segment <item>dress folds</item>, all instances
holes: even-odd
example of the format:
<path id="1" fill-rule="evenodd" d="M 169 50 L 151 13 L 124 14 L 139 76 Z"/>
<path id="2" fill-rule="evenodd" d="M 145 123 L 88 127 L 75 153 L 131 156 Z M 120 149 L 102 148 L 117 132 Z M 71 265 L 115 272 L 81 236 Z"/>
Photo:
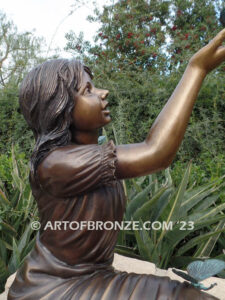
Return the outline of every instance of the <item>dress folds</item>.
<path id="1" fill-rule="evenodd" d="M 172 280 L 167 277 L 159 277 L 152 275 L 119 272 L 112 267 L 113 256 L 118 234 L 118 229 L 108 230 L 104 228 L 100 229 L 89 230 L 85 227 L 75 229 L 68 226 L 54 226 L 55 222 L 79 223 L 83 221 L 104 222 L 122 222 L 126 201 L 122 184 L 115 175 L 117 157 L 115 144 L 111 141 L 103 145 L 69 145 L 52 150 L 40 164 L 38 168 L 36 181 L 31 183 L 32 191 L 38 205 L 40 217 L 41 227 L 36 239 L 35 247 L 26 258 L 24 264 L 18 271 L 15 279 L 9 291 L 8 300 L 129 300 L 211 300 L 216 298 L 200 291 L 188 284 Z M 53 226 L 47 226 L 50 222 Z"/>

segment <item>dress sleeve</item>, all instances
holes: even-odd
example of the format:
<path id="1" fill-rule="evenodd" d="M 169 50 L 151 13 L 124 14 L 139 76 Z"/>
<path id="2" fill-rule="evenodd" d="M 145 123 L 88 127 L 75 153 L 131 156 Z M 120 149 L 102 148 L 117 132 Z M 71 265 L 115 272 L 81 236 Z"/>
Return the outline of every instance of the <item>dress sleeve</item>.
<path id="1" fill-rule="evenodd" d="M 81 193 L 88 192 L 112 181 L 116 179 L 115 174 L 115 167 L 117 158 L 116 155 L 116 148 L 112 140 L 103 145 L 70 145 L 58 148 L 50 153 L 40 164 L 37 171 L 38 178 L 41 188 L 45 190 L 55 197 L 71 197 Z"/>

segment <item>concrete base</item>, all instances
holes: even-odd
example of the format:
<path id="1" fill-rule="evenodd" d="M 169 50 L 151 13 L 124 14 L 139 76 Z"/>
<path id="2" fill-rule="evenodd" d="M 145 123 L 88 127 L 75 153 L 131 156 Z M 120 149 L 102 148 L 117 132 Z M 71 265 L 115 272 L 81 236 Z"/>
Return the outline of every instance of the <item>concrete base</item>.
<path id="1" fill-rule="evenodd" d="M 129 273 L 134 272 L 134 273 L 145 274 L 151 274 L 159 276 L 167 276 L 174 280 L 177 280 L 182 282 L 185 280 L 173 273 L 171 267 L 167 270 L 159 269 L 152 263 L 135 259 L 116 254 L 115 253 L 114 258 L 113 266 L 117 269 L 121 271 L 125 271 Z M 209 286 L 213 283 L 217 283 L 217 285 L 210 290 L 205 292 L 212 295 L 220 299 L 221 300 L 225 300 L 225 279 L 223 279 L 215 277 L 211 277 L 203 281 L 204 286 L 208 287 Z"/>
<path id="2" fill-rule="evenodd" d="M 129 273 L 133 272 L 141 274 L 151 274 L 159 276 L 167 276 L 175 280 L 184 281 L 183 279 L 172 272 L 172 269 L 164 270 L 156 268 L 155 264 L 148 262 L 143 261 L 115 254 L 114 259 L 113 265 L 117 270 L 121 271 L 125 271 Z M 207 287 L 213 283 L 217 283 L 217 286 L 206 292 L 220 299 L 221 300 L 225 300 L 225 279 L 215 278 L 217 277 L 211 277 L 211 278 L 204 280 L 203 284 Z M 5 292 L 0 295 L 0 300 L 7 300 L 8 290 L 12 283 L 15 277 L 16 272 L 9 277 L 5 286 Z"/>

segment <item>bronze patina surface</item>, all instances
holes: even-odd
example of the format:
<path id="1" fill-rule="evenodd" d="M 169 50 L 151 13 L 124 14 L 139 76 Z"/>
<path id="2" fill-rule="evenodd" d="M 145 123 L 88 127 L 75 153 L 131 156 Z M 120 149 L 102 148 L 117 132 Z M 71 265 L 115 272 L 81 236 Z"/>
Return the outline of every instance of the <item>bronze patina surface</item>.
<path id="1" fill-rule="evenodd" d="M 225 30 L 222 30 L 211 42 L 192 57 L 179 84 L 151 128 L 145 140 L 141 143 L 115 146 L 112 141 L 100 146 L 97 142 L 99 129 L 111 121 L 106 99 L 109 91 L 95 88 L 90 70 L 78 61 L 62 59 L 48 61 L 33 69 L 23 81 L 20 91 L 20 106 L 26 120 L 34 133 L 36 143 L 31 159 L 31 167 L 30 180 L 33 194 L 38 204 L 41 226 L 34 249 L 26 259 L 9 291 L 8 299 L 33 300 L 71 300 L 134 300 L 147 299 L 151 300 L 174 299 L 184 300 L 217 299 L 200 291 L 188 284 L 170 280 L 168 277 L 159 277 L 151 275 L 141 275 L 117 271 L 112 268 L 113 252 L 117 240 L 118 230 L 88 230 L 84 227 L 74 230 L 68 227 L 45 228 L 49 221 L 53 222 L 112 221 L 122 221 L 125 208 L 125 196 L 120 179 L 136 177 L 152 173 L 167 167 L 172 161 L 184 135 L 193 106 L 202 83 L 206 75 L 225 60 L 225 48 L 221 45 L 225 38 Z"/>

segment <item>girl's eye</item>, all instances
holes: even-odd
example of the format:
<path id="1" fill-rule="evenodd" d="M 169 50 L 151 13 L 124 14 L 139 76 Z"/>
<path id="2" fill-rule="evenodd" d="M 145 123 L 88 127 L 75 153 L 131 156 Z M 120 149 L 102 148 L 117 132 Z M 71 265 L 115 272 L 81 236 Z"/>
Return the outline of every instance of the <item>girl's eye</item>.
<path id="1" fill-rule="evenodd" d="M 87 94 L 91 93 L 91 88 L 90 87 L 86 87 L 85 92 L 85 94 Z"/>

